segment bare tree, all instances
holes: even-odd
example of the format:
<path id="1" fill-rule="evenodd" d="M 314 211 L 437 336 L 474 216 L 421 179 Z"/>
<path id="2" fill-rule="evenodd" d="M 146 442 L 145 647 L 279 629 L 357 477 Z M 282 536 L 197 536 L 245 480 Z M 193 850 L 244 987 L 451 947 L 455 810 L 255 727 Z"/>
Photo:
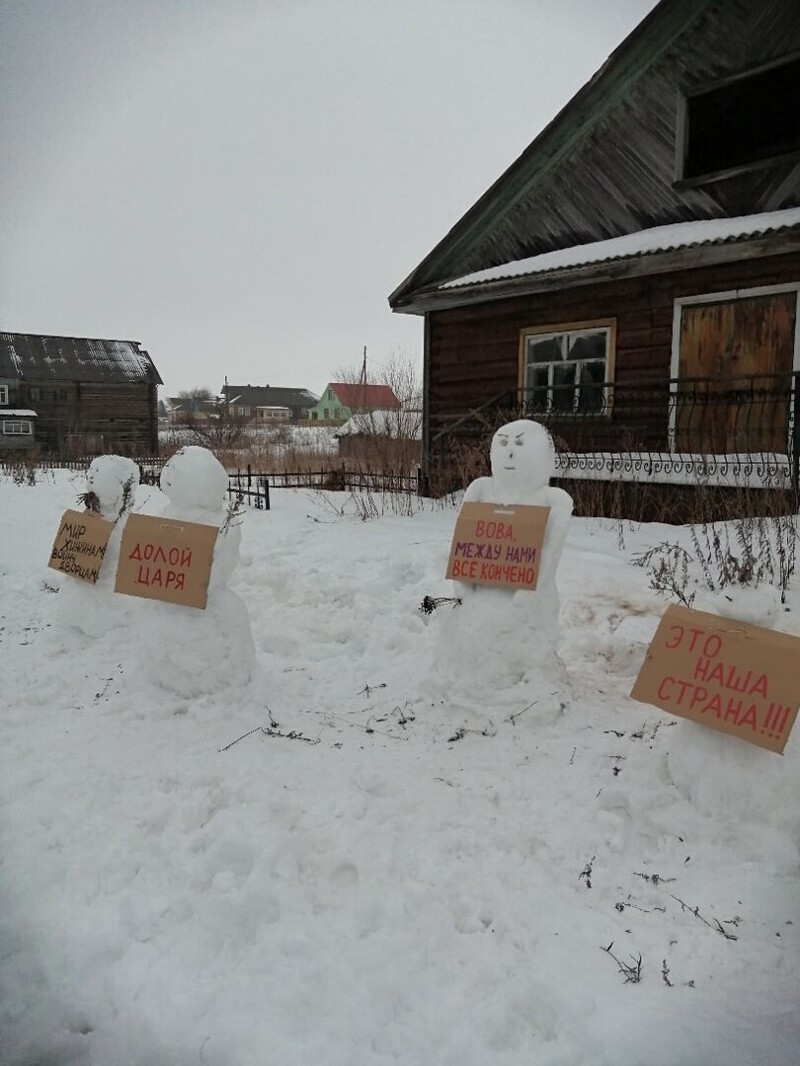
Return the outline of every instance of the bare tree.
<path id="1" fill-rule="evenodd" d="M 338 380 L 349 385 L 387 385 L 399 402 L 399 408 L 395 410 L 366 409 L 356 412 L 346 426 L 347 435 L 352 438 L 347 444 L 347 453 L 366 469 L 390 473 L 407 473 L 419 464 L 422 421 L 422 393 L 416 362 L 404 352 L 395 350 L 385 363 L 381 364 L 373 375 L 368 372 L 366 356 L 360 369 L 346 368 L 338 371 Z"/>

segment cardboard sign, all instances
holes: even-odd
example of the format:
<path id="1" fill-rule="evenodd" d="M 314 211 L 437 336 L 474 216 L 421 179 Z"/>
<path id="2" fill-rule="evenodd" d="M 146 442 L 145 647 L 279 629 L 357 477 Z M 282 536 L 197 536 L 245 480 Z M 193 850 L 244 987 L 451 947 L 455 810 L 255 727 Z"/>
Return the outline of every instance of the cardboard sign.
<path id="1" fill-rule="evenodd" d="M 517 589 L 535 590 L 537 584 L 543 539 L 550 508 L 538 506 L 503 506 L 487 503 L 464 503 L 458 517 L 451 546 L 446 577 L 478 584 Z"/>
<path id="2" fill-rule="evenodd" d="M 108 542 L 115 524 L 90 512 L 80 512 L 73 510 L 67 510 L 62 517 L 48 563 L 49 567 L 92 584 L 97 582 Z"/>
<path id="3" fill-rule="evenodd" d="M 684 717 L 778 753 L 782 753 L 796 717 L 800 696 L 800 638 L 783 633 L 679 606 L 670 606 L 663 616 L 631 693 L 633 699 L 652 704 L 675 715 Z"/>
<path id="4" fill-rule="evenodd" d="M 122 538 L 114 592 L 204 609 L 207 601 L 207 590 L 218 529 L 214 526 L 136 514 L 128 517 Z"/>

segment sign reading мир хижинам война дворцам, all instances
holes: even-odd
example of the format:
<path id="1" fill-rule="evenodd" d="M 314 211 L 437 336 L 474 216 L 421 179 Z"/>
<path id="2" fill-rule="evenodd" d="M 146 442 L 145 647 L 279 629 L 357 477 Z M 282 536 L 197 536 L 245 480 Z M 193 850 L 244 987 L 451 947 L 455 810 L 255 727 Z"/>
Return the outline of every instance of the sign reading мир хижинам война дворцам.
<path id="1" fill-rule="evenodd" d="M 80 512 L 68 509 L 61 518 L 48 563 L 49 567 L 77 578 L 91 584 L 96 583 L 100 572 L 109 539 L 114 528 L 114 522 L 102 518 L 90 512 Z"/>
<path id="2" fill-rule="evenodd" d="M 662 618 L 631 693 L 633 699 L 647 703 L 775 752 L 782 753 L 796 717 L 800 698 L 800 638 L 735 620 L 678 606 L 670 606 Z"/>
<path id="3" fill-rule="evenodd" d="M 489 503 L 468 502 L 463 504 L 457 520 L 448 561 L 446 577 L 478 584 L 517 589 L 534 590 L 537 584 L 543 540 L 550 508 L 530 505 L 502 506 Z"/>
<path id="4" fill-rule="evenodd" d="M 122 537 L 114 592 L 204 609 L 207 601 L 207 592 L 215 544 L 219 531 L 215 526 L 137 514 L 129 515 Z"/>

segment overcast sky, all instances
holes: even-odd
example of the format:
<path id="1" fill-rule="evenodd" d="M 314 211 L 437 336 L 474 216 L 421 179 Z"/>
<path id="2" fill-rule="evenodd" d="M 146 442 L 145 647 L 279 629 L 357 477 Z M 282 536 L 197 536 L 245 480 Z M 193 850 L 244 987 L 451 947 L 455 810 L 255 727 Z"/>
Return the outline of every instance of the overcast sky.
<path id="1" fill-rule="evenodd" d="M 651 0 L 0 0 L 0 330 L 139 340 L 152 356 L 170 393 L 204 384 L 218 391 L 226 375 L 231 382 L 306 387 L 318 394 L 339 367 L 359 367 L 364 345 L 374 374 L 394 352 L 421 360 L 422 319 L 390 313 L 386 298 L 653 7 Z"/>

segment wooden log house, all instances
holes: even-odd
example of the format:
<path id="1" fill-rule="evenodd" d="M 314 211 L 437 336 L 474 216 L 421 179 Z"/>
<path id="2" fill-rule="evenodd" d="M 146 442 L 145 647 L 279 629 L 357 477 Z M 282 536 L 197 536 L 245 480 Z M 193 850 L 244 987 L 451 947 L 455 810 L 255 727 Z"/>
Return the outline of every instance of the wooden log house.
<path id="1" fill-rule="evenodd" d="M 610 471 L 621 453 L 685 456 L 777 455 L 786 459 L 797 478 L 798 426 L 794 416 L 800 366 L 800 113 L 795 105 L 800 77 L 800 5 L 791 0 L 662 0 L 570 102 L 390 296 L 392 310 L 424 318 L 424 388 L 423 470 L 430 479 L 441 473 L 458 439 L 486 432 L 500 420 L 525 414 L 547 421 L 565 454 L 604 456 Z"/>
<path id="2" fill-rule="evenodd" d="M 0 420 L 4 409 L 27 409 L 34 415 L 30 420 L 36 448 L 45 455 L 65 457 L 84 456 L 113 452 L 133 456 L 158 455 L 157 385 L 162 381 L 148 353 L 135 341 L 86 339 L 3 332 L 0 336 Z"/>

